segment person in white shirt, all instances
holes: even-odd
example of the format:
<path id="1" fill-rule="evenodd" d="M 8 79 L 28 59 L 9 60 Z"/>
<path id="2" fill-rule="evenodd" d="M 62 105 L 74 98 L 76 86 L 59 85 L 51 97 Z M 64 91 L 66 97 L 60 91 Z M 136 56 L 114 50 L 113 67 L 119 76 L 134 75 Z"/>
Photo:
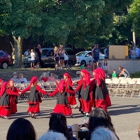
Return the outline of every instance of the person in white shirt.
<path id="1" fill-rule="evenodd" d="M 35 56 L 34 50 L 32 48 L 31 50 L 31 54 L 30 52 L 31 60 L 31 68 L 34 68 Z"/>

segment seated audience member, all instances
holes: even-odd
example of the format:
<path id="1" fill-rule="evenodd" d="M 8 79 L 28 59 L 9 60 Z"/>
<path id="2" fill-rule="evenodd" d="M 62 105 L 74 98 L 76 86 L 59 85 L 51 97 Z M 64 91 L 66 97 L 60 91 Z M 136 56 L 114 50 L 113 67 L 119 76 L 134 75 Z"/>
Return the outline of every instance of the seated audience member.
<path id="1" fill-rule="evenodd" d="M 30 121 L 27 120 L 23 118 L 19 118 L 17 119 L 13 122 L 9 128 L 7 135 L 6 140 L 36 140 L 36 133 L 34 128 Z"/>
<path id="2" fill-rule="evenodd" d="M 117 76 L 116 69 L 114 69 L 112 74 L 112 78 L 117 78 Z"/>
<path id="3" fill-rule="evenodd" d="M 49 131 L 42 136 L 41 137 L 39 140 L 48 140 L 45 136 L 49 137 L 48 135 L 52 134 L 52 135 L 56 134 L 56 132 L 62 135 L 59 135 L 62 137 L 63 134 L 65 136 L 67 140 L 72 140 L 72 138 L 69 132 L 67 125 L 66 118 L 65 116 L 61 114 L 53 113 L 50 119 L 49 124 Z"/>
<path id="4" fill-rule="evenodd" d="M 80 70 L 85 69 L 85 64 L 83 64 L 80 66 Z"/>
<path id="5" fill-rule="evenodd" d="M 91 140 L 118 140 L 118 139 L 112 131 L 107 128 L 103 127 L 99 127 L 93 131 L 91 136 Z"/>
<path id="6" fill-rule="evenodd" d="M 13 74 L 13 78 L 10 79 L 15 83 L 20 83 L 20 80 L 18 79 L 18 75 L 15 71 Z"/>
<path id="7" fill-rule="evenodd" d="M 50 72 L 49 74 L 48 81 L 50 81 L 55 82 L 56 80 L 53 74 L 53 73 Z"/>
<path id="8" fill-rule="evenodd" d="M 21 72 L 20 74 L 19 77 L 20 75 L 19 81 L 20 79 L 20 83 L 27 83 L 27 80 Z"/>
<path id="9" fill-rule="evenodd" d="M 93 71 L 94 69 L 94 67 L 92 61 L 90 60 L 87 66 L 88 71 Z"/>
<path id="10" fill-rule="evenodd" d="M 119 70 L 121 71 L 119 75 L 120 76 L 124 76 L 125 78 L 129 78 L 130 76 L 129 72 L 124 68 L 121 66 L 119 66 Z"/>
<path id="11" fill-rule="evenodd" d="M 90 140 L 91 138 L 92 131 L 93 132 L 99 127 L 104 127 L 109 129 L 110 130 L 116 135 L 117 139 L 118 140 L 119 140 L 118 136 L 116 134 L 115 130 L 111 121 L 111 118 L 109 114 L 101 108 L 95 108 L 90 114 L 88 125 L 89 133 L 87 140 Z"/>
<path id="12" fill-rule="evenodd" d="M 103 64 L 99 63 L 97 64 L 97 68 L 101 68 L 102 70 L 102 65 Z"/>
<path id="13" fill-rule="evenodd" d="M 104 62 L 102 66 L 103 69 L 106 74 L 109 72 L 109 65 L 107 61 L 108 60 L 104 60 Z"/>
<path id="14" fill-rule="evenodd" d="M 46 82 L 47 82 L 48 78 L 46 73 L 43 73 L 43 75 L 41 79 L 41 81 Z"/>

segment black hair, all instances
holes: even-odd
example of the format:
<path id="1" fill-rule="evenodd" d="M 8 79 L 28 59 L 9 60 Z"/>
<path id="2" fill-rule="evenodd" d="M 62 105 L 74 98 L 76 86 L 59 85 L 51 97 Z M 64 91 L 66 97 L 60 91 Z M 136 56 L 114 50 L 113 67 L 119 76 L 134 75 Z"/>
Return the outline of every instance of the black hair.
<path id="1" fill-rule="evenodd" d="M 96 128 L 101 126 L 102 127 L 108 128 L 109 129 L 113 132 L 115 132 L 113 133 L 117 136 L 118 140 L 119 140 L 118 136 L 116 135 L 115 130 L 111 121 L 111 118 L 109 114 L 101 108 L 95 108 L 90 114 L 88 127 L 89 131 L 89 137 L 91 137 L 91 134 Z"/>
<path id="2" fill-rule="evenodd" d="M 104 60 L 104 66 L 107 66 L 108 64 L 107 60 Z M 106 61 L 106 65 L 105 63 Z"/>
<path id="3" fill-rule="evenodd" d="M 64 135 L 67 139 L 68 140 L 72 140 L 72 138 L 70 134 L 67 126 L 66 117 L 63 115 L 59 113 L 57 114 L 58 113 L 53 113 L 50 119 L 49 124 L 49 130 L 51 130 L 57 132 L 63 133 Z"/>
<path id="4" fill-rule="evenodd" d="M 50 75 L 54 73 L 51 72 L 50 71 L 49 76 L 52 76 Z"/>
<path id="5" fill-rule="evenodd" d="M 6 140 L 36 140 L 36 133 L 34 128 L 30 121 L 27 120 L 23 118 L 19 118 L 17 119 L 13 122 L 9 128 L 9 131 L 8 129 Z"/>

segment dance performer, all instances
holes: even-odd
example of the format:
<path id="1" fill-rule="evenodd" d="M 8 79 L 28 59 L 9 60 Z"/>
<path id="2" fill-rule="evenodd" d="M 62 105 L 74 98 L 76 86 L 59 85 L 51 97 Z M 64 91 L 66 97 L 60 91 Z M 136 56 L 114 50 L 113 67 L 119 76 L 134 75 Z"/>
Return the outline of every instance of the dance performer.
<path id="1" fill-rule="evenodd" d="M 16 95 L 10 95 L 10 108 L 11 114 L 13 114 L 17 112 L 17 108 L 18 98 Z M 14 82 L 11 80 L 10 80 L 7 85 L 9 90 L 12 92 L 19 93 L 20 91 L 18 88 L 14 87 Z"/>
<path id="2" fill-rule="evenodd" d="M 41 97 L 39 93 L 46 94 L 47 94 L 47 92 L 43 90 L 39 87 L 40 86 L 36 84 L 38 83 L 38 78 L 34 76 L 31 78 L 30 85 L 28 87 L 23 90 L 22 89 L 22 94 L 28 91 L 30 91 L 28 100 L 29 106 L 27 112 L 29 112 L 30 117 L 35 118 L 36 120 L 36 118 L 35 114 L 40 112 L 40 108 L 39 108 L 41 101 L 42 103 Z"/>
<path id="3" fill-rule="evenodd" d="M 91 86 L 90 91 L 94 92 L 93 93 L 93 103 L 94 107 L 101 108 L 105 110 L 106 111 L 107 111 L 107 107 L 111 106 L 111 103 L 110 98 L 108 92 L 108 90 L 105 83 L 105 72 L 100 68 L 98 68 L 93 71 L 94 78 L 91 82 Z"/>
<path id="4" fill-rule="evenodd" d="M 66 116 L 69 116 L 74 117 L 72 115 L 72 111 L 70 105 L 68 104 L 67 95 L 67 91 L 65 85 L 65 81 L 63 80 L 61 80 L 59 84 L 57 82 L 57 86 L 55 90 L 55 91 L 47 95 L 52 96 L 53 96 L 57 94 L 57 103 L 53 111 L 53 113 L 61 113 Z"/>
<path id="5" fill-rule="evenodd" d="M 16 92 L 14 92 L 12 91 L 7 88 L 7 82 L 3 82 L 0 93 L 0 115 L 1 117 L 6 119 L 10 116 L 11 112 L 10 108 L 11 110 L 10 103 L 10 96 L 14 96 L 13 95 L 17 96 L 20 94 Z"/>
<path id="6" fill-rule="evenodd" d="M 77 91 L 79 92 L 78 100 L 79 98 L 80 105 L 79 112 L 80 110 L 82 114 L 85 113 L 87 114 L 85 115 L 89 115 L 90 110 L 91 111 L 90 96 L 89 87 L 90 89 L 90 74 L 86 69 L 82 69 L 84 70 L 81 70 L 81 77 L 82 77 L 80 81 L 78 81 L 78 85 L 76 89 L 75 88 L 74 92 L 78 92 Z M 68 90 L 69 93 L 73 93 L 73 91 L 72 91 Z"/>
<path id="7" fill-rule="evenodd" d="M 63 78 L 64 76 L 65 84 L 66 89 L 73 90 L 72 86 L 73 86 L 71 77 L 68 73 L 64 73 Z M 74 109 L 77 105 L 75 95 L 76 94 L 73 94 L 67 93 L 68 102 L 70 105 L 74 105 Z"/>

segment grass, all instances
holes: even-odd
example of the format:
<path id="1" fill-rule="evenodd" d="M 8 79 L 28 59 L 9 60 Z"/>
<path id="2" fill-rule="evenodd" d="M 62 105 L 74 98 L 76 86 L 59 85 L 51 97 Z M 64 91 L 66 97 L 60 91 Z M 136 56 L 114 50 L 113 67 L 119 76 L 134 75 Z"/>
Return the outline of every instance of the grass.
<path id="1" fill-rule="evenodd" d="M 137 72 L 130 74 L 130 77 L 133 78 L 140 78 L 140 71 L 138 72 Z"/>

